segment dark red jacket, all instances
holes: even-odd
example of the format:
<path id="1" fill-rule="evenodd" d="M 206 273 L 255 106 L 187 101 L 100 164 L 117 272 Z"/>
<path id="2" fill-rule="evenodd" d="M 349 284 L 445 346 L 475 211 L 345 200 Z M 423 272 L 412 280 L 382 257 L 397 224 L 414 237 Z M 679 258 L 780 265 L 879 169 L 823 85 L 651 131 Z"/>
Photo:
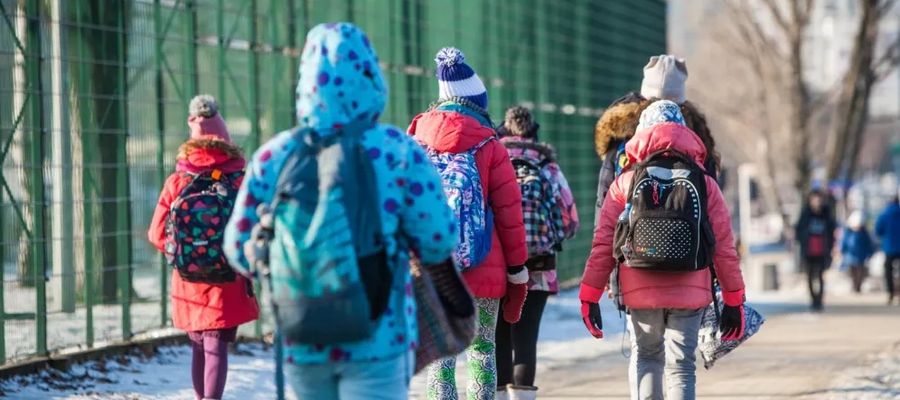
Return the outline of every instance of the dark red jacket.
<path id="1" fill-rule="evenodd" d="M 505 148 L 498 140 L 488 142 L 475 155 L 476 165 L 479 171 L 487 202 L 492 208 L 494 215 L 494 231 L 492 235 L 492 248 L 486 259 L 482 264 L 463 273 L 463 277 L 475 296 L 483 298 L 502 298 L 506 292 L 506 267 L 522 265 L 528 259 L 521 203 L 521 195 L 515 173 Z M 407 132 L 415 136 L 416 140 L 438 151 L 455 153 L 467 151 L 486 138 L 495 134 L 493 129 L 485 126 L 472 117 L 453 111 L 434 110 L 415 116 Z"/>
<path id="2" fill-rule="evenodd" d="M 172 318 L 175 327 L 187 331 L 196 331 L 229 328 L 257 319 L 259 315 L 259 308 L 257 300 L 250 290 L 249 281 L 239 274 L 234 282 L 218 284 L 197 283 L 184 281 L 177 271 L 173 270 L 171 280 Z M 196 173 L 216 169 L 228 174 L 243 170 L 245 163 L 243 159 L 228 158 L 221 150 L 215 149 L 201 148 L 192 151 L 186 158 L 178 161 L 176 172 L 169 176 L 164 185 L 148 233 L 149 240 L 158 250 L 163 251 L 165 238 L 165 226 L 171 204 L 189 182 L 191 178 L 185 176 L 185 172 Z"/>

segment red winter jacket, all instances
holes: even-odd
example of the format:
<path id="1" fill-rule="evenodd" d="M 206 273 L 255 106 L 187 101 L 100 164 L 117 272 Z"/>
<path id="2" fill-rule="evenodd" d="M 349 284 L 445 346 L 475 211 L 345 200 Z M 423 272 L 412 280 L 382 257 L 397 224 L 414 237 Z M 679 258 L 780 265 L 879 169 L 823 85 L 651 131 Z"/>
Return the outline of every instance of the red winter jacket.
<path id="1" fill-rule="evenodd" d="M 620 268 L 620 284 L 626 307 L 638 309 L 672 308 L 685 309 L 695 309 L 707 306 L 712 301 L 710 288 L 711 278 L 709 269 L 695 272 L 676 273 L 647 271 L 631 268 L 624 265 Z M 599 301 L 599 295 L 606 286 L 611 272 L 615 266 L 612 243 L 617 219 L 624 209 L 633 173 L 629 171 L 619 176 L 613 183 L 602 206 L 595 228 L 591 252 L 584 272 L 582 286 L 589 286 L 588 290 L 582 289 L 582 300 Z M 744 288 L 738 255 L 734 245 L 730 214 L 721 191 L 713 178 L 707 176 L 708 215 L 717 242 L 713 258 L 717 276 L 724 292 L 734 292 Z M 685 126 L 672 123 L 665 123 L 637 133 L 626 145 L 626 152 L 632 165 L 643 160 L 648 155 L 661 149 L 676 149 L 692 157 L 701 165 L 706 156 L 706 150 L 700 138 Z"/>
<path id="2" fill-rule="evenodd" d="M 489 142 L 476 152 L 475 158 L 487 202 L 492 208 L 494 216 L 494 231 L 492 235 L 492 249 L 483 263 L 463 273 L 463 277 L 475 296 L 483 298 L 503 298 L 506 293 L 506 267 L 524 265 L 528 257 L 527 252 L 521 204 L 521 196 L 515 173 L 504 146 L 498 140 Z M 432 110 L 415 117 L 408 129 L 408 133 L 415 136 L 416 140 L 438 151 L 455 153 L 467 151 L 486 138 L 495 134 L 494 129 L 484 126 L 472 117 L 453 111 Z"/>
<path id="3" fill-rule="evenodd" d="M 171 280 L 172 318 L 175 327 L 187 331 L 196 331 L 229 328 L 257 319 L 259 315 L 259 307 L 248 280 L 239 274 L 233 282 L 217 284 L 197 283 L 183 280 L 173 268 Z M 148 233 L 149 241 L 160 251 L 164 251 L 165 226 L 171 204 L 191 179 L 185 176 L 184 172 L 197 173 L 219 168 L 223 173 L 242 171 L 245 165 L 245 160 L 241 158 L 230 158 L 220 149 L 202 147 L 194 149 L 177 163 L 176 172 L 169 176 L 164 185 Z"/>

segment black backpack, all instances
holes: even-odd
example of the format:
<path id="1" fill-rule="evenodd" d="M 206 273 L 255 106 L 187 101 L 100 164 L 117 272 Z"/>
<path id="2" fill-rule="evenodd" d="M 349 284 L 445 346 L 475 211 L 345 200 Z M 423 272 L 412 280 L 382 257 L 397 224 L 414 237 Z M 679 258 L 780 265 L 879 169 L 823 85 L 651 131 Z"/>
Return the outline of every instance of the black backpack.
<path id="1" fill-rule="evenodd" d="M 715 239 L 707 214 L 707 201 L 706 172 L 688 156 L 675 150 L 667 149 L 652 154 L 643 161 L 632 167 L 634 173 L 626 206 L 617 223 L 614 238 L 614 255 L 618 261 L 634 268 L 657 271 L 680 272 L 690 272 L 705 269 L 711 265 L 715 246 Z"/>

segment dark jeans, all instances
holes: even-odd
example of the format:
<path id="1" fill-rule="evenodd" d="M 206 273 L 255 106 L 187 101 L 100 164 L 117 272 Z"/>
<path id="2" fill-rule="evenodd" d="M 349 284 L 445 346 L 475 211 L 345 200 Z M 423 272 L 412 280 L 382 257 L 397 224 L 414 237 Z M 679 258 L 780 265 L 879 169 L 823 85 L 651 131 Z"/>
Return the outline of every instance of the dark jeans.
<path id="1" fill-rule="evenodd" d="M 522 314 L 518 323 L 511 325 L 501 318 L 498 319 L 496 338 L 497 370 L 497 384 L 498 388 L 506 387 L 507 383 L 519 386 L 534 386 L 536 363 L 536 348 L 541 317 L 550 293 L 541 291 L 529 291 L 524 304 Z"/>
<path id="2" fill-rule="evenodd" d="M 897 285 L 895 285 L 895 278 L 897 271 L 897 262 L 900 261 L 900 254 L 894 254 L 892 255 L 886 255 L 885 263 L 884 267 L 885 287 L 886 292 L 888 293 L 889 301 L 894 299 L 897 295 Z"/>
<path id="3" fill-rule="evenodd" d="M 824 272 L 828 267 L 826 258 L 822 257 L 815 257 L 811 258 L 806 258 L 804 261 L 805 270 L 807 274 L 808 284 L 811 300 L 811 305 L 813 309 L 819 310 L 823 309 L 824 286 Z"/>

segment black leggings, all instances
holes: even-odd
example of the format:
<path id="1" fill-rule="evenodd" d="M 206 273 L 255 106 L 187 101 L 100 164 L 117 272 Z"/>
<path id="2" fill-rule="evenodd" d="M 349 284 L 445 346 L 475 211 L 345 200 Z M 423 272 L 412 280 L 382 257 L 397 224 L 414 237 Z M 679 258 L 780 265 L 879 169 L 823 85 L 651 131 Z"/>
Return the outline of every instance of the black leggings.
<path id="1" fill-rule="evenodd" d="M 536 348 L 541 317 L 550 293 L 541 291 L 529 291 L 524 304 L 522 314 L 518 323 L 511 325 L 503 320 L 503 318 L 498 318 L 496 337 L 497 388 L 512 384 L 519 386 L 534 386 L 536 363 Z"/>
<path id="2" fill-rule="evenodd" d="M 824 289 L 825 284 L 823 276 L 825 271 L 827 268 L 827 260 L 823 257 L 818 257 L 814 258 L 806 258 L 805 263 L 808 281 L 808 286 L 811 298 L 812 308 L 821 309 L 823 305 Z"/>
<path id="3" fill-rule="evenodd" d="M 884 267 L 885 289 L 888 295 L 889 299 L 893 299 L 895 297 L 897 289 L 898 289 L 895 285 L 895 277 L 896 265 L 899 260 L 900 262 L 900 255 L 886 255 L 885 263 Z"/>

